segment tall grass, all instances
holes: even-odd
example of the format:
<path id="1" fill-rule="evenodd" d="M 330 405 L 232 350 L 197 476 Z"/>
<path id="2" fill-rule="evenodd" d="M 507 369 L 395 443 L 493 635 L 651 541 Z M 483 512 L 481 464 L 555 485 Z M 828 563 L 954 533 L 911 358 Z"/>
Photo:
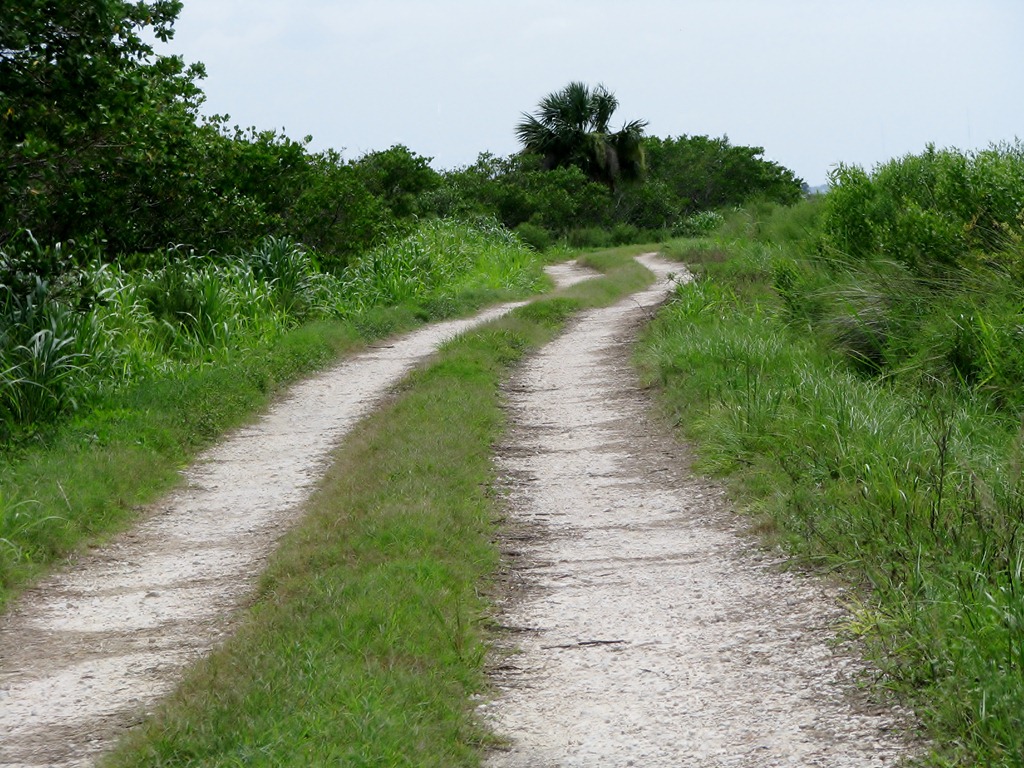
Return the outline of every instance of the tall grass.
<path id="1" fill-rule="evenodd" d="M 57 278 L 43 277 L 23 268 L 56 255 L 50 252 L 8 250 L 0 255 L 0 542 L 0 604 L 33 573 L 88 538 L 102 535 L 131 517 L 133 507 L 173 481 L 175 471 L 193 452 L 258 409 L 282 384 L 323 365 L 362 338 L 373 338 L 419 321 L 457 312 L 501 296 L 522 295 L 540 284 L 542 268 L 538 255 L 501 231 L 482 224 L 426 223 L 414 264 L 397 258 L 383 266 L 379 276 L 413 284 L 427 272 L 432 274 L 427 288 L 416 288 L 410 304 L 395 308 L 402 295 L 355 291 L 363 272 L 336 275 L 319 270 L 315 255 L 293 241 L 267 239 L 255 253 L 237 256 L 199 255 L 175 248 L 131 271 L 91 262 Z"/>
<path id="2" fill-rule="evenodd" d="M 849 629 L 865 637 L 886 675 L 882 683 L 901 690 L 917 707 L 935 741 L 935 765 L 1024 765 L 1024 439 L 1019 396 L 998 380 L 1022 353 L 1009 342 L 1020 325 L 1021 296 L 994 273 L 975 272 L 940 282 L 913 272 L 904 261 L 862 257 L 856 264 L 816 245 L 815 217 L 800 209 L 769 212 L 756 228 L 721 239 L 675 243 L 674 254 L 695 266 L 700 278 L 681 288 L 648 331 L 639 357 L 648 377 L 664 388 L 666 404 L 699 447 L 702 468 L 729 477 L 759 526 L 806 564 L 841 574 L 862 589 Z"/>
<path id="3" fill-rule="evenodd" d="M 339 307 L 341 313 L 357 313 L 375 306 L 420 303 L 443 303 L 457 294 L 490 292 L 513 289 L 527 291 L 537 289 L 542 279 L 541 265 L 533 252 L 517 236 L 491 220 L 480 220 L 471 225 L 453 220 L 440 219 L 426 222 L 411 234 L 378 247 L 354 260 L 342 276 L 343 300 Z"/>
<path id="4" fill-rule="evenodd" d="M 469 223 L 445 220 L 426 222 L 414 232 L 358 258 L 341 276 L 321 271 L 315 255 L 297 243 L 281 238 L 267 238 L 254 252 L 233 257 L 202 256 L 178 247 L 145 260 L 153 266 L 128 271 L 94 261 L 72 274 L 50 278 L 23 272 L 21 266 L 55 258 L 30 240 L 32 253 L 0 252 L 0 437 L 34 432 L 42 425 L 66 414 L 97 393 L 149 376 L 210 363 L 265 345 L 302 321 L 331 317 L 355 318 L 376 308 L 404 304 L 423 318 L 453 313 L 505 293 L 533 291 L 541 282 L 541 266 L 536 254 L 492 221 Z"/>

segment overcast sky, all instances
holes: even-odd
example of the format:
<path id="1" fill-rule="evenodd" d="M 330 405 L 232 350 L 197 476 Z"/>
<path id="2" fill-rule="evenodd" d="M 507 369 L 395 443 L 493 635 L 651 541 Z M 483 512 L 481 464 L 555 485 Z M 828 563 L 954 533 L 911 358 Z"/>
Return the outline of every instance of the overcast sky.
<path id="1" fill-rule="evenodd" d="M 185 0 L 173 42 L 164 50 L 207 65 L 205 112 L 230 115 L 232 124 L 282 130 L 295 140 L 311 133 L 314 149 L 336 148 L 349 159 L 399 143 L 432 160 L 439 171 L 472 163 L 482 150 L 505 156 L 519 149 L 513 131 L 523 112 L 532 111 L 541 97 L 575 80 L 604 85 L 621 101 L 612 126 L 637 118 L 649 120 L 648 133 L 662 137 L 705 134 L 765 148 L 766 157 L 789 167 L 812 186 L 826 182 L 828 169 L 840 161 L 866 167 L 934 144 L 971 150 L 1024 135 L 1024 0 L 428 0 Z"/>

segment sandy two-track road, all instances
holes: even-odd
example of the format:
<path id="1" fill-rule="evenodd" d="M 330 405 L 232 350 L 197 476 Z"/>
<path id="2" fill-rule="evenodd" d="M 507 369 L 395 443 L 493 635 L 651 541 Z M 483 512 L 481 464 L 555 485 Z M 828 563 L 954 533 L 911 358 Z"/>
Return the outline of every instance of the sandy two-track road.
<path id="1" fill-rule="evenodd" d="M 492 766 L 888 766 L 906 749 L 893 732 L 900 720 L 891 711 L 869 711 L 844 680 L 857 663 L 830 649 L 831 625 L 839 616 L 833 593 L 821 585 L 779 573 L 734 532 L 720 490 L 685 473 L 676 444 L 645 425 L 645 406 L 627 367 L 626 348 L 641 311 L 664 298 L 669 264 L 647 257 L 660 279 L 655 287 L 613 308 L 591 312 L 522 369 L 509 392 L 515 428 L 501 458 L 511 486 L 512 529 L 524 534 L 515 572 L 522 574 L 503 623 L 520 628 L 511 639 L 523 653 L 503 658 L 497 686 L 505 692 L 483 710 L 511 747 L 492 756 Z M 232 630 L 233 622 L 280 535 L 296 520 L 334 448 L 407 371 L 453 334 L 506 311 L 507 305 L 466 321 L 439 324 L 379 346 L 293 388 L 263 418 L 209 450 L 187 471 L 182 488 L 151 508 L 136 528 L 75 561 L 24 595 L 0 621 L 0 766 L 88 766 L 174 687 L 184 668 Z M 563 266 L 558 275 L 564 283 L 584 276 Z"/>

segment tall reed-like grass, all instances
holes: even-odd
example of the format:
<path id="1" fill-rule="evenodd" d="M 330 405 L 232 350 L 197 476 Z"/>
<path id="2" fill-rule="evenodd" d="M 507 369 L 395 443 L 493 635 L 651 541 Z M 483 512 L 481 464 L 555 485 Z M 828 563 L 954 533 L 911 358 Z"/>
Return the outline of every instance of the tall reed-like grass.
<path id="1" fill-rule="evenodd" d="M 699 446 L 701 468 L 730 477 L 759 524 L 805 563 L 839 573 L 862 589 L 850 626 L 874 648 L 888 684 L 899 688 L 917 707 L 935 740 L 934 765 L 1021 766 L 1024 762 L 1024 440 L 1015 399 L 993 396 L 996 377 L 1015 353 L 1006 341 L 1021 322 L 993 324 L 995 298 L 969 292 L 972 284 L 921 285 L 904 265 L 883 264 L 853 272 L 847 264 L 801 257 L 814 249 L 738 239 L 676 249 L 700 264 L 701 279 L 682 287 L 647 333 L 640 358 L 648 376 L 665 388 L 666 402 Z M 951 342 L 979 346 L 963 353 L 980 367 L 974 374 L 942 372 Z M 922 328 L 936 328 L 936 338 L 910 340 Z M 937 331 L 963 327 L 960 343 Z"/>
<path id="2" fill-rule="evenodd" d="M 26 291 L 19 293 L 5 286 L 0 286 L 0 422 L 8 431 L 13 423 L 27 424 L 46 419 L 74 407 L 77 381 L 81 376 L 88 353 L 77 344 L 75 316 L 67 307 L 51 300 L 52 289 L 49 282 L 34 275 Z"/>
<path id="3" fill-rule="evenodd" d="M 149 489 L 161 485 L 195 449 L 238 422 L 283 383 L 324 364 L 360 337 L 373 338 L 422 319 L 455 312 L 540 284 L 540 257 L 495 225 L 426 222 L 410 254 L 394 246 L 344 277 L 321 271 L 315 254 L 292 240 L 268 239 L 251 254 L 200 256 L 180 248 L 138 259 L 140 266 L 132 271 L 94 261 L 92 252 L 73 258 L 66 249 L 30 246 L 0 250 L 0 528 L 0 605 L 33 568 L 60 556 L 87 536 L 114 526 Z M 405 286 L 394 292 L 378 290 L 380 283 Z M 387 305 L 410 298 L 410 304 L 398 310 Z M 69 271 L 62 273 L 39 267 L 57 264 Z"/>
<path id="4" fill-rule="evenodd" d="M 541 278 L 540 263 L 535 253 L 515 235 L 491 220 L 482 220 L 471 223 L 442 219 L 424 223 L 413 233 L 374 249 L 353 261 L 343 275 L 343 303 L 339 308 L 343 314 L 356 313 L 375 306 L 424 302 L 467 290 L 529 290 L 538 286 Z"/>
<path id="5" fill-rule="evenodd" d="M 268 238 L 251 253 L 235 257 L 202 256 L 174 247 L 161 258 L 144 259 L 151 267 L 128 271 L 96 262 L 75 272 L 75 290 L 58 290 L 52 280 L 20 270 L 19 265 L 59 260 L 65 253 L 50 253 L 37 245 L 30 254 L 0 253 L 0 433 L 11 436 L 57 419 L 104 388 L 121 386 L 141 377 L 164 374 L 190 366 L 211 364 L 219 359 L 267 344 L 300 322 L 333 316 L 356 317 L 378 308 L 398 304 L 416 305 L 424 315 L 454 311 L 452 297 L 531 289 L 539 284 L 540 270 L 537 255 L 494 222 L 432 221 L 362 257 L 341 277 L 321 271 L 314 253 L 285 238 Z"/>

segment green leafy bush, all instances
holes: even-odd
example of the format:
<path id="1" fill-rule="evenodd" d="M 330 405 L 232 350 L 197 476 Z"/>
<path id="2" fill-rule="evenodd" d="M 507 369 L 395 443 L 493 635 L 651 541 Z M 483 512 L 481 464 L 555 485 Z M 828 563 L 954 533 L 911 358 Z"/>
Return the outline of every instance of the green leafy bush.
<path id="1" fill-rule="evenodd" d="M 880 256 L 902 262 L 922 276 L 948 276 L 953 269 L 996 263 L 1016 273 L 1021 269 L 1021 241 L 1024 236 L 1024 145 L 1020 143 L 995 145 L 986 150 L 967 153 L 931 146 L 921 155 L 908 155 L 881 165 L 870 174 L 856 166 L 839 166 L 830 174 L 832 189 L 825 199 L 825 244 L 836 253 L 857 259 Z"/>
<path id="2" fill-rule="evenodd" d="M 544 227 L 528 222 L 521 222 L 513 231 L 523 242 L 541 252 L 546 250 L 553 244 L 553 239 L 550 233 Z"/>
<path id="3" fill-rule="evenodd" d="M 414 232 L 370 250 L 351 263 L 342 276 L 344 301 L 338 308 L 345 314 L 363 311 L 373 306 L 410 304 L 436 298 L 439 291 L 460 291 L 471 281 L 480 289 L 527 288 L 530 282 L 539 280 L 539 272 L 530 266 L 537 263 L 533 251 L 516 236 L 494 221 L 485 219 L 470 223 L 445 218 L 422 223 Z"/>
<path id="4" fill-rule="evenodd" d="M 679 221 L 673 230 L 673 235 L 677 237 L 700 237 L 711 233 L 723 224 L 725 218 L 716 211 L 702 211 L 693 214 Z"/>

